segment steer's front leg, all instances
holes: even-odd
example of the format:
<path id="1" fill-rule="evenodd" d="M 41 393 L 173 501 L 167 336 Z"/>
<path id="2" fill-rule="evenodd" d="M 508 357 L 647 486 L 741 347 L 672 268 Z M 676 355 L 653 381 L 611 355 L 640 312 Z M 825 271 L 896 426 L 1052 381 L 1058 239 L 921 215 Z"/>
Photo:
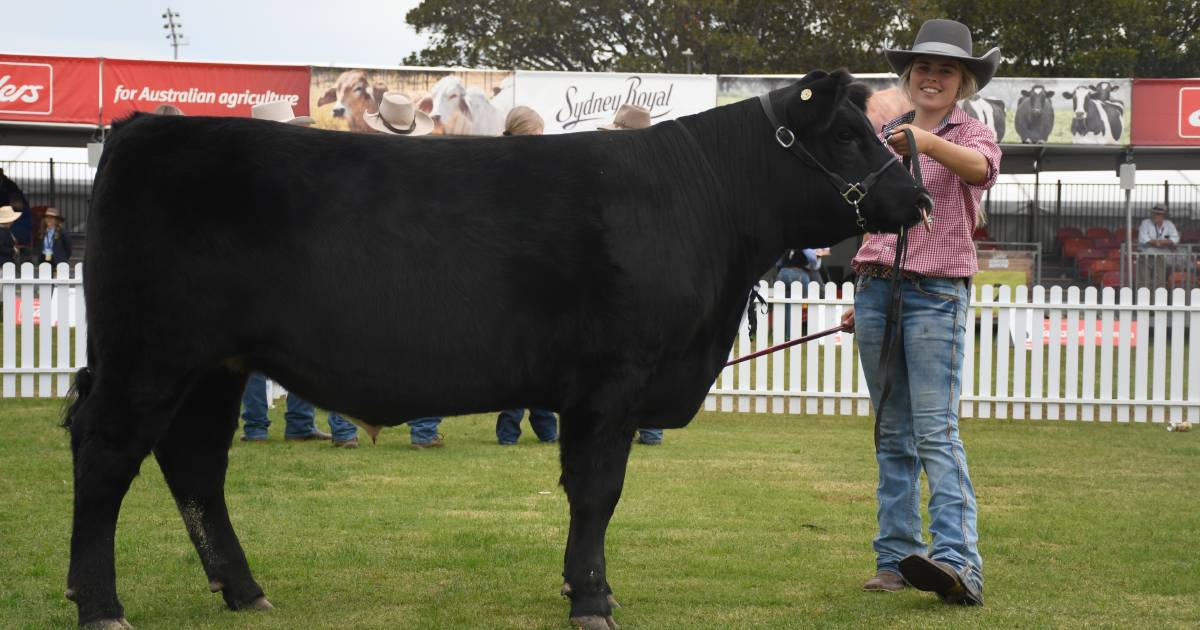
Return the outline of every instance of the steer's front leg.
<path id="1" fill-rule="evenodd" d="M 612 617 L 611 597 L 605 570 L 604 541 L 607 527 L 621 494 L 634 429 L 614 426 L 600 418 L 563 413 L 561 437 L 562 484 L 569 500 L 571 520 L 565 556 L 563 593 L 571 600 L 570 620 L 575 626 L 589 630 L 615 630 L 616 624 Z"/>

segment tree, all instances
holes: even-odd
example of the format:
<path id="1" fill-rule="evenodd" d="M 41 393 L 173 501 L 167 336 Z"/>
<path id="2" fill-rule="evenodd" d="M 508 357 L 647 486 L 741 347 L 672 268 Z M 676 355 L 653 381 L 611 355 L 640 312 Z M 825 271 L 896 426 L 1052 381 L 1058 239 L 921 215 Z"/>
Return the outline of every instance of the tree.
<path id="1" fill-rule="evenodd" d="M 1005 58 L 1001 76 L 1055 77 L 1060 76 L 1159 77 L 1194 76 L 1200 65 L 1200 0 L 830 0 L 436 0 L 425 0 L 405 16 L 410 26 L 431 35 L 431 46 L 404 59 L 409 64 L 589 71 L 686 72 L 685 49 L 693 50 L 693 70 L 706 73 L 803 73 L 815 68 L 847 67 L 856 72 L 889 72 L 882 49 L 910 45 L 922 21 L 940 16 L 962 21 L 973 29 L 977 54 L 999 45 Z"/>

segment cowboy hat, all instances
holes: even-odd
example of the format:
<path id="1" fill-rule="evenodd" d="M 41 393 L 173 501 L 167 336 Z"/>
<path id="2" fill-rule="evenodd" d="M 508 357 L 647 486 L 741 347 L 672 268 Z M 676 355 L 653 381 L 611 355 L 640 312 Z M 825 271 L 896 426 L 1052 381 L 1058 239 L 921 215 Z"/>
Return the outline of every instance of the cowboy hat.
<path id="1" fill-rule="evenodd" d="M 18 212 L 14 212 L 11 205 L 6 205 L 0 208 L 0 225 L 6 225 L 14 222 L 24 213 Z"/>
<path id="2" fill-rule="evenodd" d="M 418 136 L 430 133 L 434 127 L 434 123 L 431 117 L 424 112 L 419 110 L 408 96 L 400 92 L 385 92 L 381 98 L 377 112 L 369 112 L 364 114 L 364 120 L 371 128 L 383 133 L 398 135 Z"/>
<path id="3" fill-rule="evenodd" d="M 507 136 L 522 135 L 534 135 L 542 133 L 544 129 L 544 122 L 541 116 L 531 108 L 524 106 L 516 106 L 506 116 L 503 134 Z"/>
<path id="4" fill-rule="evenodd" d="M 598 128 L 604 130 L 632 130 L 645 128 L 651 126 L 652 123 L 650 111 L 644 107 L 628 104 L 623 104 L 618 109 L 611 123 L 599 126 Z"/>
<path id="5" fill-rule="evenodd" d="M 48 207 L 43 214 L 43 217 L 48 218 L 53 218 L 61 220 L 62 216 L 57 209 L 53 207 Z"/>
<path id="6" fill-rule="evenodd" d="M 1156 213 L 1160 213 L 1164 215 L 1169 215 L 1169 211 L 1167 207 L 1163 204 L 1155 204 L 1151 209 L 1152 214 Z"/>
<path id="7" fill-rule="evenodd" d="M 256 119 L 267 120 L 296 125 L 308 126 L 314 124 L 314 119 L 309 116 L 295 116 L 291 105 L 286 101 L 280 100 L 253 105 L 251 109 L 251 117 Z"/>
<path id="8" fill-rule="evenodd" d="M 993 78 L 1001 60 L 1000 48 L 996 47 L 979 57 L 972 56 L 972 36 L 967 26 L 956 21 L 943 19 L 932 19 L 923 23 L 919 30 L 914 44 L 911 50 L 894 49 L 885 49 L 885 55 L 889 63 L 897 74 L 902 74 L 905 68 L 918 57 L 926 55 L 952 58 L 962 62 L 976 78 L 980 90 Z"/>

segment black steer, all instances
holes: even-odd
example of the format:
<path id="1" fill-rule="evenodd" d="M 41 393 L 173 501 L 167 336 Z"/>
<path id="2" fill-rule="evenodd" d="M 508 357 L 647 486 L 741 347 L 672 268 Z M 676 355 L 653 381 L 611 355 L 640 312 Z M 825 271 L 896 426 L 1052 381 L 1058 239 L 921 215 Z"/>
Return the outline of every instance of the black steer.
<path id="1" fill-rule="evenodd" d="M 1055 117 L 1051 100 L 1055 93 L 1046 90 L 1043 85 L 1033 85 L 1030 90 L 1021 90 L 1014 121 L 1017 133 L 1022 143 L 1044 143 L 1050 136 L 1054 125 Z"/>
<path id="2" fill-rule="evenodd" d="M 262 371 L 306 399 L 374 425 L 394 425 L 400 419 L 531 406 L 561 411 L 561 479 L 571 512 L 563 574 L 573 622 L 587 628 L 607 628 L 612 621 L 604 554 L 604 535 L 622 489 L 632 437 L 636 427 L 682 428 L 695 415 L 728 355 L 749 290 L 786 247 L 826 245 L 857 233 L 855 213 L 822 172 L 781 147 L 756 98 L 638 131 L 486 139 L 402 138 L 321 131 L 247 119 L 138 116 L 116 128 L 102 157 L 88 225 L 87 300 L 89 366 L 76 375 L 77 398 L 67 412 L 74 466 L 74 518 L 67 588 L 81 622 L 121 628 L 124 613 L 115 589 L 114 535 L 120 503 L 145 457 L 153 451 L 213 588 L 231 609 L 269 608 L 230 523 L 223 492 L 228 455 L 248 371 Z M 770 96 L 777 114 L 822 165 L 854 183 L 892 159 L 862 114 L 867 90 L 841 72 L 816 72 Z M 869 229 L 893 230 L 918 220 L 915 182 L 893 163 L 860 203 Z"/>

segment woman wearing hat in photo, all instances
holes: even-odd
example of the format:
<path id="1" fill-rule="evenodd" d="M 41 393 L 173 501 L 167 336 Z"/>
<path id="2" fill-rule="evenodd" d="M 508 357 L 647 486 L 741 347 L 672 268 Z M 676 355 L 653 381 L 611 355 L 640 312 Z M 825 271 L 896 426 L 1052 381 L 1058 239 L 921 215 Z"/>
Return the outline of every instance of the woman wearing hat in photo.
<path id="1" fill-rule="evenodd" d="M 56 208 L 51 207 L 46 210 L 43 216 L 41 228 L 41 246 L 39 250 L 39 262 L 53 263 L 68 262 L 71 255 L 71 245 L 69 235 L 65 229 L 60 213 Z"/>
<path id="2" fill-rule="evenodd" d="M 11 230 L 13 223 L 20 218 L 23 213 L 14 211 L 12 205 L 5 205 L 0 208 L 0 264 L 7 263 L 16 263 L 16 242 Z"/>
<path id="3" fill-rule="evenodd" d="M 913 110 L 885 124 L 881 136 L 897 154 L 919 158 L 924 184 L 933 197 L 932 226 L 912 228 L 900 282 L 902 309 L 890 396 L 881 409 L 879 402 L 885 367 L 880 364 L 897 236 L 886 234 L 868 234 L 852 264 L 859 277 L 854 306 L 842 320 L 856 331 L 861 361 L 879 421 L 876 457 L 879 469 L 875 576 L 863 585 L 867 591 L 899 591 L 907 585 L 937 593 L 946 603 L 983 604 L 983 563 L 978 549 L 977 504 L 958 427 L 958 416 L 970 278 L 979 270 L 971 233 L 982 220 L 981 196 L 996 181 L 1002 155 L 987 126 L 968 116 L 956 103 L 973 95 L 993 78 L 1000 60 L 999 48 L 974 57 L 970 29 L 956 21 L 937 19 L 923 23 L 911 50 L 886 50 L 887 60 L 900 77 L 900 86 Z M 928 478 L 931 547 L 922 540 L 920 471 Z M 903 129 L 912 129 L 915 145 L 907 142 Z"/>
<path id="4" fill-rule="evenodd" d="M 400 92 L 389 91 L 384 93 L 381 98 L 378 111 L 364 113 L 364 122 L 374 130 L 387 134 L 406 136 L 419 136 L 428 134 L 434 130 L 434 121 L 429 115 L 419 109 L 409 96 Z"/>

